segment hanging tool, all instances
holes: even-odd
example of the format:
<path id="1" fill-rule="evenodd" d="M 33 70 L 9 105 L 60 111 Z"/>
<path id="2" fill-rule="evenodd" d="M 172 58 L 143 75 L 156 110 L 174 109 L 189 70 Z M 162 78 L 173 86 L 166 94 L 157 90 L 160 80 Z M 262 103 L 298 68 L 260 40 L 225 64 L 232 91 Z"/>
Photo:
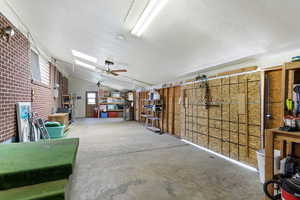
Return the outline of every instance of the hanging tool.
<path id="1" fill-rule="evenodd" d="M 294 101 L 291 99 L 287 99 L 286 102 L 287 111 L 291 113 L 292 113 L 292 112 L 294 108 Z"/>
<path id="2" fill-rule="evenodd" d="M 294 87 L 294 91 L 296 94 L 297 100 L 297 104 L 295 113 L 296 117 L 300 112 L 300 86 L 299 85 Z"/>

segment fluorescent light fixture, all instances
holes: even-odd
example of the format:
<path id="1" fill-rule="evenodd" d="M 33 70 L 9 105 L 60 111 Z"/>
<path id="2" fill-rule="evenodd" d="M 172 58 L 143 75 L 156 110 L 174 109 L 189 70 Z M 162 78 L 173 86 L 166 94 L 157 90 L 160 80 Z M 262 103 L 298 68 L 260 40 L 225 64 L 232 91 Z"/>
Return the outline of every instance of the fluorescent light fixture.
<path id="1" fill-rule="evenodd" d="M 75 60 L 75 62 L 76 64 L 89 69 L 94 70 L 96 69 L 96 67 L 92 65 L 82 62 L 78 60 Z"/>
<path id="2" fill-rule="evenodd" d="M 150 1 L 147 6 L 143 12 L 141 16 L 132 30 L 131 33 L 132 34 L 138 37 L 142 35 L 142 34 L 147 28 L 151 23 L 153 20 L 161 10 L 166 4 L 169 1 L 167 0 L 150 0 Z"/>
<path id="3" fill-rule="evenodd" d="M 74 56 L 85 60 L 95 63 L 97 63 L 98 59 L 97 61 L 97 58 L 93 57 L 88 55 L 75 50 L 72 50 L 73 57 Z"/>
<path id="4" fill-rule="evenodd" d="M 256 168 L 250 166 L 240 162 L 227 157 L 223 155 L 210 150 L 206 148 L 202 147 L 198 145 L 183 139 L 180 141 L 182 141 L 189 144 L 194 146 L 209 153 L 213 154 L 224 159 L 233 163 L 240 166 L 255 172 L 258 172 Z"/>

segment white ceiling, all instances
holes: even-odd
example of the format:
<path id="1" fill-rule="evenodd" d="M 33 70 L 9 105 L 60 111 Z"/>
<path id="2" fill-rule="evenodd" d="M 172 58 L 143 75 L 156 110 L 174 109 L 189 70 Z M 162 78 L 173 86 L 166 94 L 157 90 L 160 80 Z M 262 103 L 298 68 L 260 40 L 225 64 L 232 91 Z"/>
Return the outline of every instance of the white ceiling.
<path id="1" fill-rule="evenodd" d="M 86 53 L 99 59 L 99 64 L 103 64 L 105 59 L 110 59 L 127 66 L 128 71 L 125 75 L 136 79 L 155 84 L 174 79 L 186 74 L 220 64 L 242 59 L 251 56 L 268 53 L 275 50 L 299 48 L 300 38 L 300 26 L 298 25 L 300 0 L 228 0 L 224 1 L 216 0 L 170 0 L 153 22 L 140 38 L 133 37 L 129 33 L 148 1 L 144 0 L 135 0 L 133 8 L 126 21 L 124 21 L 132 0 L 30 0 L 10 0 L 11 4 L 39 41 L 56 58 L 71 63 L 73 62 L 71 51 L 73 49 Z M 69 71 L 74 75 L 83 75 L 90 79 L 98 80 L 98 74 L 81 69 L 69 67 Z M 118 83 L 116 79 L 116 84 L 128 87 L 134 83 L 122 84 L 129 80 L 124 78 Z M 118 34 L 124 35 L 126 40 L 117 39 Z"/>

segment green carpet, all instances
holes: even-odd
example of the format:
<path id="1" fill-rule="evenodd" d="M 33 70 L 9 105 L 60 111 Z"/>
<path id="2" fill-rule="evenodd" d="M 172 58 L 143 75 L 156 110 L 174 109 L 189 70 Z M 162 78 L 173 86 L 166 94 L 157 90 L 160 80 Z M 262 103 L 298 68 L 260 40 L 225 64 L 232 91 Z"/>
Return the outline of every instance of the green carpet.
<path id="1" fill-rule="evenodd" d="M 11 189 L 10 190 L 0 191 L 0 199 L 3 200 L 64 200 L 64 192 L 65 186 L 68 182 L 69 181 L 65 179 L 63 180 L 55 181 L 43 183 L 35 185 L 28 186 Z"/>
<path id="2" fill-rule="evenodd" d="M 0 190 L 1 190 L 30 185 L 51 181 L 63 179 L 67 179 L 72 173 L 79 143 L 79 138 L 73 138 L 71 139 L 61 139 L 28 143 L 0 144 Z"/>

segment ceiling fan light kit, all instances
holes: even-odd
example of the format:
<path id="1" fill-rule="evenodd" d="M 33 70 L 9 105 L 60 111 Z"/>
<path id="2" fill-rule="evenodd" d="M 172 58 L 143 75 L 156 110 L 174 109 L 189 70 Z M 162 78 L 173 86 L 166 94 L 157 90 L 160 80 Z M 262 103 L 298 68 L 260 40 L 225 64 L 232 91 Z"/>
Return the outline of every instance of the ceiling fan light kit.
<path id="1" fill-rule="evenodd" d="M 166 4 L 167 4 L 168 0 L 150 0 L 150 1 L 138 20 L 136 24 L 133 28 L 131 32 L 131 34 L 136 36 L 139 37 L 140 37 L 147 28 L 158 14 Z"/>
<path id="2" fill-rule="evenodd" d="M 105 72 L 107 73 L 115 76 L 119 76 L 120 75 L 116 73 L 124 72 L 128 72 L 127 71 L 126 69 L 120 69 L 112 70 L 111 71 L 110 66 L 113 66 L 114 64 L 114 62 L 109 60 L 105 60 L 105 64 L 106 68 Z"/>

